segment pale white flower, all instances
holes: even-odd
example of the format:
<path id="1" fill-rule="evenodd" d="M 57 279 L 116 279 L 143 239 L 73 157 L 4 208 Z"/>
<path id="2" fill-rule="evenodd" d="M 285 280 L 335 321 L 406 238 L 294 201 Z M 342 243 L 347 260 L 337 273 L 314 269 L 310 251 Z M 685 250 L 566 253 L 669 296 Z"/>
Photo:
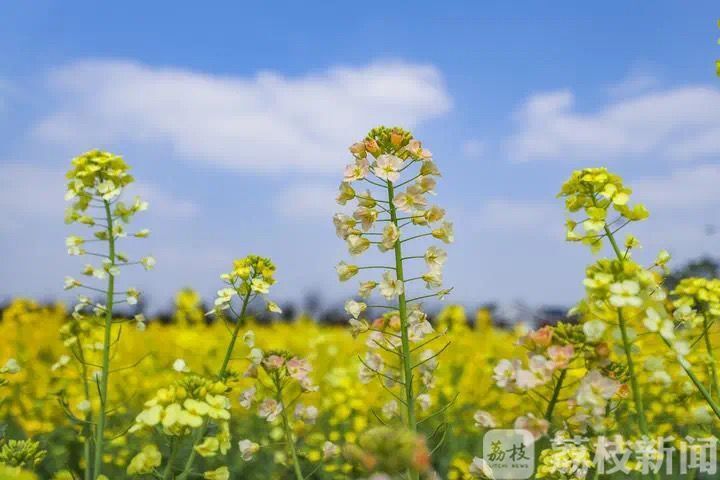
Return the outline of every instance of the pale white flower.
<path id="1" fill-rule="evenodd" d="M 426 263 L 429 269 L 439 269 L 443 266 L 447 259 L 447 253 L 442 249 L 436 246 L 430 246 L 426 251 L 424 257 Z"/>
<path id="2" fill-rule="evenodd" d="M 371 245 L 369 239 L 360 235 L 352 234 L 347 237 L 346 241 L 348 246 L 348 250 L 350 254 L 355 256 L 359 255 L 368 249 Z"/>
<path id="3" fill-rule="evenodd" d="M 239 404 L 243 407 L 247 409 L 251 407 L 255 397 L 256 391 L 256 386 L 251 386 L 240 394 Z"/>
<path id="4" fill-rule="evenodd" d="M 76 407 L 78 411 L 85 413 L 91 410 L 91 402 L 87 400 L 83 400 L 78 403 Z"/>
<path id="5" fill-rule="evenodd" d="M 497 421 L 489 412 L 481 410 L 477 410 L 474 415 L 473 418 L 475 422 L 475 426 L 478 428 L 494 428 L 498 425 Z"/>
<path id="6" fill-rule="evenodd" d="M 263 418 L 264 418 L 269 422 L 273 422 L 282 412 L 282 405 L 275 400 L 270 398 L 266 398 L 259 406 L 258 411 L 258 415 Z"/>
<path id="7" fill-rule="evenodd" d="M 329 441 L 325 441 L 322 448 L 323 456 L 323 460 L 326 461 L 333 458 L 337 457 L 341 452 L 340 447 Z"/>
<path id="8" fill-rule="evenodd" d="M 527 415 L 518 417 L 514 423 L 514 428 L 519 429 L 526 430 L 531 433 L 533 438 L 536 440 L 547 433 L 549 426 L 549 422 L 543 418 L 537 418 L 533 413 L 528 413 Z"/>
<path id="9" fill-rule="evenodd" d="M 238 447 L 241 454 L 241 458 L 245 461 L 251 461 L 256 453 L 260 450 L 260 445 L 247 439 L 243 439 L 238 442 Z"/>
<path id="10" fill-rule="evenodd" d="M 189 370 L 186 363 L 184 359 L 179 358 L 174 361 L 173 365 L 173 369 L 178 372 L 188 372 Z"/>
<path id="11" fill-rule="evenodd" d="M 509 390 L 513 388 L 516 384 L 517 371 L 520 369 L 520 360 L 513 360 L 501 359 L 494 369 L 494 373 L 493 377 L 497 385 L 501 388 Z"/>
<path id="12" fill-rule="evenodd" d="M 266 294 L 269 292 L 270 284 L 266 281 L 260 278 L 254 278 L 251 282 L 251 290 L 258 293 L 262 294 Z"/>
<path id="13" fill-rule="evenodd" d="M 102 197 L 105 200 L 111 201 L 121 193 L 121 188 L 116 186 L 111 180 L 106 180 L 97 185 L 97 191 Z"/>
<path id="14" fill-rule="evenodd" d="M 221 307 L 225 306 L 232 301 L 232 299 L 237 293 L 235 289 L 231 288 L 224 288 L 217 291 L 217 297 L 214 302 L 216 307 Z"/>
<path id="15" fill-rule="evenodd" d="M 355 265 L 347 264 L 341 261 L 336 267 L 336 271 L 338 275 L 340 281 L 345 281 L 351 278 L 357 274 L 359 270 L 359 267 Z"/>
<path id="16" fill-rule="evenodd" d="M 633 280 L 624 280 L 624 281 L 611 284 L 609 288 L 611 293 L 610 302 L 614 307 L 623 307 L 627 306 L 640 307 L 642 304 L 642 299 L 638 296 L 640 291 L 640 286 L 638 282 Z"/>
<path id="17" fill-rule="evenodd" d="M 358 302 L 351 299 L 345 302 L 345 311 L 349 314 L 356 319 L 367 309 L 367 305 L 362 302 Z"/>
<path id="18" fill-rule="evenodd" d="M 138 302 L 139 297 L 140 293 L 139 291 L 133 288 L 129 288 L 126 292 L 126 302 L 130 305 L 136 305 Z"/>
<path id="19" fill-rule="evenodd" d="M 604 414 L 605 408 L 609 399 L 613 397 L 620 387 L 620 383 L 614 379 L 604 376 L 599 370 L 592 370 L 583 378 L 577 391 L 576 396 L 576 400 L 577 404 L 586 408 L 591 411 L 596 415 L 600 415 Z"/>
<path id="20" fill-rule="evenodd" d="M 6 361 L 6 362 L 4 366 L 0 370 L 4 373 L 15 374 L 20 372 L 21 368 L 19 364 L 16 359 L 12 358 L 11 358 Z"/>
<path id="21" fill-rule="evenodd" d="M 403 160 L 396 156 L 387 154 L 383 154 L 378 157 L 376 161 L 376 165 L 373 169 L 373 171 L 378 178 L 384 179 L 390 182 L 394 182 L 398 180 L 399 176 L 399 170 L 402 168 Z"/>
<path id="22" fill-rule="evenodd" d="M 274 301 L 266 300 L 266 310 L 272 313 L 281 314 L 282 314 L 282 310 L 279 305 L 275 302 Z"/>
<path id="23" fill-rule="evenodd" d="M 244 333 L 243 337 L 243 341 L 246 346 L 252 349 L 255 345 L 255 341 L 256 337 L 254 330 L 249 330 Z"/>
<path id="24" fill-rule="evenodd" d="M 54 363 L 51 367 L 51 371 L 55 371 L 60 369 L 68 365 L 71 359 L 70 356 L 66 355 L 61 355 L 56 363 Z"/>
<path id="25" fill-rule="evenodd" d="M 355 339 L 360 333 L 368 332 L 369 327 L 368 322 L 364 320 L 350 319 L 349 322 L 351 329 L 351 333 Z"/>
<path id="26" fill-rule="evenodd" d="M 422 275 L 422 280 L 426 282 L 426 288 L 431 289 L 438 288 L 442 286 L 442 274 L 439 270 L 431 269 L 431 270 Z"/>
<path id="27" fill-rule="evenodd" d="M 453 223 L 445 221 L 440 227 L 435 229 L 431 232 L 433 237 L 438 239 L 446 243 L 452 243 L 454 240 L 454 236 Z"/>
<path id="28" fill-rule="evenodd" d="M 396 244 L 400 237 L 400 231 L 398 227 L 393 223 L 388 223 L 384 229 L 382 233 L 381 242 L 378 246 L 381 251 L 386 251 L 394 248 Z"/>
<path id="29" fill-rule="evenodd" d="M 351 182 L 360 180 L 366 177 L 369 172 L 369 164 L 367 158 L 358 158 L 354 164 L 347 165 L 345 169 L 344 176 L 344 182 Z"/>
<path id="30" fill-rule="evenodd" d="M 595 343 L 599 342 L 602 338 L 607 326 L 603 321 L 597 319 L 593 319 L 583 324 L 583 331 L 586 337 L 587 341 L 591 343 Z"/>
<path id="31" fill-rule="evenodd" d="M 379 287 L 381 293 L 387 300 L 391 300 L 396 297 L 404 293 L 404 286 L 402 281 L 396 279 L 393 273 L 389 272 L 385 272 L 383 275 L 382 280 Z"/>
<path id="32" fill-rule="evenodd" d="M 432 403 L 432 401 L 430 395 L 426 393 L 424 393 L 417 396 L 417 402 L 419 406 L 421 411 L 425 411 L 429 409 Z"/>
<path id="33" fill-rule="evenodd" d="M 262 350 L 258 348 L 252 348 L 249 355 L 248 354 L 248 359 L 250 359 L 251 363 L 255 365 L 258 365 L 263 361 L 264 355 Z"/>
<path id="34" fill-rule="evenodd" d="M 385 418 L 389 419 L 394 417 L 399 414 L 399 406 L 397 400 L 391 400 L 385 404 L 382 408 L 382 413 Z"/>
<path id="35" fill-rule="evenodd" d="M 426 206 L 427 202 L 423 194 L 415 189 L 408 188 L 406 192 L 399 193 L 394 199 L 393 202 L 398 210 L 409 213 Z"/>
<path id="36" fill-rule="evenodd" d="M 156 261 L 154 257 L 151 256 L 141 257 L 140 262 L 145 270 L 151 270 L 155 267 L 156 263 Z"/>
<path id="37" fill-rule="evenodd" d="M 360 297 L 366 298 L 370 296 L 373 290 L 377 287 L 378 283 L 374 281 L 366 281 L 360 283 L 360 287 L 358 293 Z"/>
<path id="38" fill-rule="evenodd" d="M 495 479 L 493 471 L 488 462 L 483 459 L 478 457 L 474 457 L 472 462 L 469 468 L 469 472 L 473 478 L 487 480 L 493 480 Z"/>

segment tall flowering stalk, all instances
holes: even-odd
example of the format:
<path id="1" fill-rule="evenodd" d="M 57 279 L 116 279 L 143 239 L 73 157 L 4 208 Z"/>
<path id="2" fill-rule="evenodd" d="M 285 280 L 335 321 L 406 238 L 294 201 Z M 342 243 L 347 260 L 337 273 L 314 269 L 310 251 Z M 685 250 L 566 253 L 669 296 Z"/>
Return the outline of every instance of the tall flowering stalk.
<path id="1" fill-rule="evenodd" d="M 643 205 L 628 206 L 631 190 L 623 185 L 621 178 L 603 168 L 589 168 L 574 172 L 563 185 L 559 196 L 564 197 L 567 209 L 570 213 L 583 212 L 585 217 L 579 222 L 572 219 L 567 219 L 567 240 L 580 242 L 589 246 L 594 253 L 600 250 L 606 238 L 616 256 L 615 260 L 601 260 L 588 269 L 588 277 L 584 282 L 589 296 L 580 306 L 579 310 L 616 325 L 619 329 L 635 406 L 638 426 L 643 435 L 650 435 L 645 413 L 643 395 L 639 387 L 635 364 L 632 353 L 633 343 L 628 325 L 628 317 L 636 314 L 635 310 L 642 308 L 646 298 L 652 296 L 659 285 L 658 278 L 650 274 L 629 259 L 630 249 L 638 245 L 634 237 L 627 238 L 625 251 L 621 251 L 614 235 L 629 223 L 647 218 L 648 213 Z M 578 223 L 582 224 L 582 230 L 578 232 Z"/>
<path id="2" fill-rule="evenodd" d="M 450 290 L 442 289 L 442 267 L 446 260 L 447 254 L 436 246 L 430 246 L 423 252 L 407 252 L 411 242 L 433 238 L 449 244 L 454 240 L 452 224 L 444 220 L 445 212 L 441 207 L 428 205 L 427 195 L 435 193 L 436 177 L 441 175 L 430 154 L 411 133 L 400 128 L 379 127 L 370 131 L 365 139 L 349 147 L 356 161 L 346 167 L 337 200 L 341 206 L 353 202 L 357 204 L 352 214 L 337 213 L 333 218 L 338 236 L 346 241 L 350 254 L 356 257 L 375 245 L 381 253 L 390 253 L 392 260 L 388 263 L 359 266 L 342 262 L 336 268 L 341 282 L 350 279 L 361 271 L 383 270 L 380 281 L 368 280 L 361 282 L 358 295 L 364 299 L 370 298 L 377 288 L 387 304 L 374 305 L 352 299 L 344 307 L 352 318 L 350 322 L 354 334 L 369 332 L 368 346 L 372 350 L 362 359 L 361 376 L 364 382 L 376 376 L 395 399 L 383 409 L 386 417 L 392 417 L 398 408 L 398 402 L 403 406 L 405 423 L 411 432 L 417 432 L 419 408 L 429 403 L 428 389 L 433 385 L 433 371 L 437 365 L 437 357 L 447 344 L 436 352 L 426 347 L 443 336 L 435 333 L 419 303 L 423 299 L 444 297 Z M 370 323 L 362 317 L 367 309 L 381 309 L 386 313 Z M 430 292 L 413 297 L 408 295 L 411 286 L 421 281 Z M 400 387 L 400 394 L 394 391 L 396 386 Z"/>
<path id="3" fill-rule="evenodd" d="M 218 291 L 214 307 L 208 314 L 214 314 L 220 316 L 225 321 L 232 319 L 235 323 L 221 364 L 216 375 L 218 381 L 224 382 L 234 375 L 230 365 L 240 331 L 245 322 L 249 305 L 257 298 L 262 297 L 268 293 L 270 288 L 275 282 L 275 266 L 270 259 L 254 255 L 233 261 L 233 270 L 220 276 L 226 286 Z M 192 467 L 198 454 L 204 457 L 202 446 L 206 440 L 206 435 L 210 422 L 206 421 L 195 430 L 193 438 L 193 446 L 177 479 L 182 480 L 187 479 L 192 473 Z M 265 298 L 266 307 L 268 311 L 279 313 L 280 309 L 277 304 Z M 166 471 L 168 476 L 163 478 L 171 478 L 174 467 L 169 464 Z M 237 298 L 241 299 L 239 312 L 234 305 Z"/>
<path id="4" fill-rule="evenodd" d="M 582 223 L 585 233 L 577 233 L 578 222 L 568 219 L 568 240 L 589 244 L 596 251 L 600 249 L 605 238 L 610 243 L 616 259 L 602 259 L 587 269 L 587 277 L 584 281 L 589 297 L 578 306 L 577 311 L 587 317 L 595 317 L 597 322 L 616 323 L 619 327 L 641 431 L 646 435 L 648 430 L 644 414 L 643 399 L 638 384 L 632 357 L 633 337 L 628 326 L 628 321 L 640 319 L 645 329 L 658 335 L 675 356 L 677 361 L 718 418 L 720 418 L 720 406 L 696 374 L 686 356 L 692 347 L 704 338 L 709 342 L 708 329 L 704 328 L 700 336 L 690 342 L 678 335 L 684 327 L 696 325 L 715 313 L 718 309 L 710 307 L 713 297 L 710 292 L 691 287 L 692 280 L 686 280 L 675 293 L 678 297 L 674 305 L 668 305 L 667 294 L 662 285 L 670 255 L 665 250 L 659 253 L 653 265 L 646 269 L 631 259 L 631 252 L 640 246 L 639 241 L 629 234 L 622 249 L 614 234 L 629 223 L 647 218 L 649 212 L 641 205 L 627 206 L 631 190 L 622 184 L 622 179 L 603 168 L 590 168 L 574 172 L 563 186 L 560 195 L 566 197 L 566 206 L 570 212 L 584 211 L 587 217 Z M 706 343 L 708 354 L 712 353 L 712 344 Z M 609 214 L 614 211 L 618 218 L 608 219 Z M 711 383 L 715 381 L 710 369 Z M 696 292 L 699 298 L 692 298 Z"/>
<path id="5" fill-rule="evenodd" d="M 88 320 L 102 329 L 102 346 L 100 370 L 93 375 L 92 381 L 97 387 L 99 405 L 96 412 L 90 412 L 90 405 L 86 406 L 87 413 L 83 422 L 87 430 L 94 424 L 93 440 L 94 450 L 91 461 L 91 451 L 89 430 L 85 443 L 86 478 L 98 478 L 102 473 L 109 400 L 109 379 L 111 372 L 111 352 L 113 345 L 119 341 L 120 329 L 113 341 L 113 325 L 124 320 L 114 318 L 112 309 L 119 304 L 136 305 L 140 294 L 136 288 L 117 289 L 116 279 L 124 267 L 139 265 L 150 271 L 155 263 L 154 257 L 143 257 L 134 262 L 118 249 L 120 240 L 130 236 L 145 238 L 150 233 L 147 229 L 128 234 L 126 228 L 134 214 L 147 209 L 147 203 L 136 197 L 132 204 L 126 204 L 119 200 L 123 190 L 134 180 L 129 172 L 130 168 L 120 156 L 107 152 L 92 150 L 73 159 L 71 168 L 66 175 L 68 180 L 65 200 L 73 202 L 66 212 L 66 224 L 78 223 L 94 230 L 90 239 L 74 235 L 67 238 L 66 243 L 69 255 L 94 257 L 100 261 L 100 265 L 86 264 L 82 272 L 86 277 L 104 282 L 104 287 L 96 287 L 70 277 L 65 277 L 65 289 L 78 288 L 104 296 L 104 303 L 93 303 L 88 296 L 80 295 L 72 317 L 77 321 Z M 82 364 L 82 372 L 87 373 L 89 364 L 81 342 L 70 346 L 76 359 Z M 93 315 L 88 319 L 85 314 L 89 310 Z M 86 394 L 90 392 L 86 385 Z"/>

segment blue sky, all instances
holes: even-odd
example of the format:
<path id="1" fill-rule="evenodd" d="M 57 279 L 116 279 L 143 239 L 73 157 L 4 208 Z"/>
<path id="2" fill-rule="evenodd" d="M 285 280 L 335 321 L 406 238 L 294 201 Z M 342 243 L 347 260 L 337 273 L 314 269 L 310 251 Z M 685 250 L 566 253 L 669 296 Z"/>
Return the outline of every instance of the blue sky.
<path id="1" fill-rule="evenodd" d="M 126 156 L 152 209 L 140 222 L 154 230 L 153 238 L 134 247 L 158 257 L 157 271 L 128 278 L 148 293 L 152 306 L 164 307 L 175 290 L 188 284 L 211 296 L 231 259 L 252 252 L 273 256 L 280 270 L 275 298 L 293 300 L 318 291 L 328 302 L 343 299 L 354 287 L 337 283 L 332 266 L 347 256 L 331 225 L 332 197 L 349 157 L 345 148 L 377 123 L 405 123 L 432 151 L 443 172 L 437 200 L 455 221 L 457 243 L 451 247 L 445 282 L 456 286 L 455 300 L 471 303 L 522 300 L 531 304 L 571 304 L 581 293 L 580 282 L 590 252 L 563 242 L 563 210 L 554 193 L 572 168 L 602 164 L 622 174 L 651 209 L 652 217 L 635 231 L 646 245 L 641 255 L 650 259 L 659 248 L 669 248 L 678 262 L 703 253 L 719 254 L 718 237 L 705 235 L 706 224 L 720 224 L 720 82 L 714 75 L 714 59 L 720 56 L 714 2 L 363 2 L 350 8 L 340 2 L 212 2 L 200 8 L 176 2 L 54 2 L 12 1 L 0 5 L 0 206 L 6 214 L 0 226 L 0 247 L 5 254 L 0 271 L 0 296 L 30 295 L 41 298 L 61 296 L 62 277 L 78 272 L 82 262 L 64 255 L 64 236 L 75 232 L 62 224 L 62 175 L 72 157 L 89 148 L 103 148 Z"/>

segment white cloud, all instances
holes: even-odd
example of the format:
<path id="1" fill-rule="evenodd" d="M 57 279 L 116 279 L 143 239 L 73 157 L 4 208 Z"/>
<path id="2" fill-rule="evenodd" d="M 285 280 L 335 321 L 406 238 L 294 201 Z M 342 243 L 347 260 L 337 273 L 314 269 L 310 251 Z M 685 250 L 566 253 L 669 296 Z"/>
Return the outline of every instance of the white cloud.
<path id="1" fill-rule="evenodd" d="M 275 201 L 274 207 L 277 212 L 286 217 L 294 218 L 299 220 L 308 219 L 317 219 L 324 218 L 330 225 L 330 220 L 334 212 L 338 211 L 341 207 L 336 204 L 335 199 L 338 192 L 337 187 L 332 187 L 324 185 L 307 185 L 302 185 L 292 186 L 284 190 Z"/>
<path id="2" fill-rule="evenodd" d="M 699 211 L 710 208 L 717 209 L 720 205 L 720 165 L 713 164 L 675 170 L 670 175 L 644 178 L 633 183 L 634 197 L 640 202 L 646 203 L 650 208 L 675 209 L 685 209 Z"/>
<path id="3" fill-rule="evenodd" d="M 537 94 L 531 97 L 516 114 L 520 129 L 508 139 L 507 144 L 510 157 L 517 162 L 540 159 L 602 162 L 641 156 L 645 157 L 686 159 L 720 154 L 720 89 L 703 86 L 687 86 L 680 88 L 645 94 L 613 102 L 593 112 L 586 113 L 576 110 L 574 93 L 567 90 Z"/>
<path id="4" fill-rule="evenodd" d="M 49 82 L 59 106 L 37 126 L 36 133 L 43 139 L 84 148 L 92 144 L 102 145 L 119 141 L 160 144 L 169 147 L 183 158 L 236 170 L 272 172 L 294 169 L 321 171 L 336 171 L 347 161 L 346 146 L 379 122 L 413 127 L 448 111 L 452 104 L 439 72 L 434 66 L 395 62 L 380 62 L 361 67 L 334 67 L 320 73 L 291 77 L 272 72 L 262 72 L 249 77 L 212 75 L 178 68 L 153 67 L 134 62 L 94 60 L 70 64 L 52 72 Z"/>
<path id="5" fill-rule="evenodd" d="M 639 69 L 635 68 L 624 79 L 608 88 L 608 92 L 611 96 L 616 98 L 633 96 L 642 93 L 644 93 L 659 86 L 659 81 L 657 77 L 645 69 Z"/>
<path id="6" fill-rule="evenodd" d="M 469 218 L 474 234 L 486 234 L 490 232 L 501 235 L 517 235 L 522 234 L 524 239 L 527 234 L 541 234 L 558 238 L 562 238 L 564 216 L 561 202 L 553 203 L 545 201 L 517 200 L 505 198 L 491 198 L 483 203 L 482 207 L 474 212 L 461 213 L 457 218 Z"/>

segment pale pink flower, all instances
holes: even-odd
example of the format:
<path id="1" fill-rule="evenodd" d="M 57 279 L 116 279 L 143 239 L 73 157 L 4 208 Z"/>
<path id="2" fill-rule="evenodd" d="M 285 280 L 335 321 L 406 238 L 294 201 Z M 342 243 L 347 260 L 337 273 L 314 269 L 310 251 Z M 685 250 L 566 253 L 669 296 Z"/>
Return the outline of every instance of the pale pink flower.
<path id="1" fill-rule="evenodd" d="M 524 429 L 531 433 L 535 441 L 547 433 L 549 426 L 549 422 L 544 419 L 535 417 L 532 413 L 528 413 L 527 415 L 518 417 L 515 421 L 514 426 L 515 429 Z"/>
<path id="2" fill-rule="evenodd" d="M 554 365 L 556 369 L 563 369 L 567 367 L 574 354 L 574 347 L 569 344 L 564 346 L 559 346 L 555 345 L 550 347 L 548 350 L 548 355 Z"/>

